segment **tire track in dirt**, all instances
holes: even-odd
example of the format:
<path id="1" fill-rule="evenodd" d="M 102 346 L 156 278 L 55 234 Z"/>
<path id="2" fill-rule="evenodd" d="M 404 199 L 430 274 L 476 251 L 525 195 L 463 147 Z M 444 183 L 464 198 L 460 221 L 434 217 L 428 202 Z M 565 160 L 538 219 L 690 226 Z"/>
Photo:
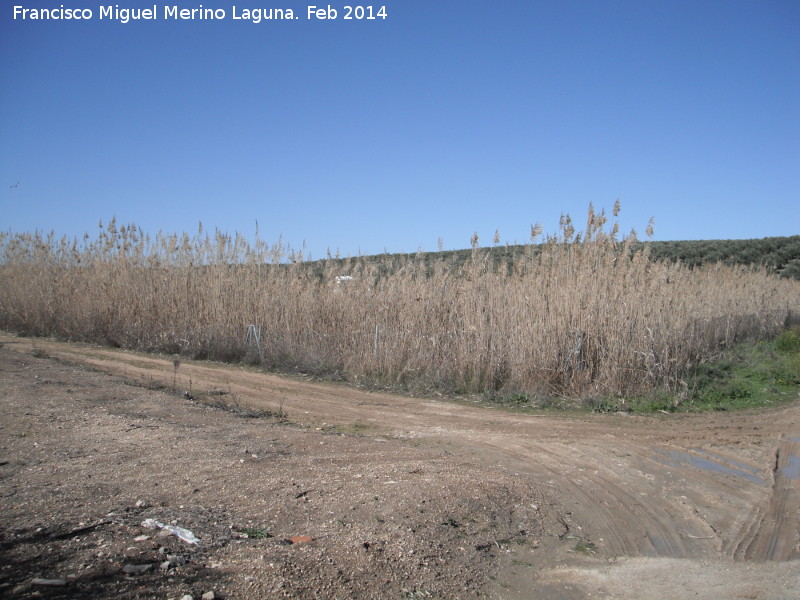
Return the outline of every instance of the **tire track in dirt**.
<path id="1" fill-rule="evenodd" d="M 607 500 L 596 494 L 596 490 L 589 490 L 574 478 L 569 463 L 560 458 L 554 450 L 553 444 L 539 445 L 524 442 L 514 437 L 505 437 L 499 440 L 495 435 L 477 442 L 470 437 L 469 441 L 480 445 L 480 452 L 486 458 L 492 457 L 514 470 L 524 474 L 542 479 L 557 486 L 564 505 L 564 513 L 561 517 L 563 526 L 569 529 L 564 532 L 573 538 L 596 542 L 604 547 L 610 554 L 625 555 L 637 555 L 640 549 L 629 538 L 624 529 L 618 526 L 617 519 Z M 578 531 L 572 531 L 572 527 L 564 519 L 568 515 Z"/>
<path id="2" fill-rule="evenodd" d="M 740 559 L 763 561 L 785 561 L 800 558 L 800 440 L 794 438 L 781 440 L 775 452 L 772 493 L 769 504 L 762 509 L 754 511 L 754 517 L 744 530 L 733 556 Z"/>
<path id="3" fill-rule="evenodd" d="M 144 385 L 158 384 L 170 388 L 175 380 L 184 389 L 224 392 L 227 401 L 249 408 L 277 410 L 280 405 L 293 420 L 311 425 L 364 425 L 370 433 L 440 441 L 531 478 L 549 481 L 563 501 L 559 520 L 568 517 L 576 537 L 592 541 L 607 556 L 707 557 L 720 554 L 747 560 L 786 560 L 798 558 L 798 515 L 800 511 L 800 417 L 798 405 L 783 409 L 781 419 L 764 413 L 675 416 L 668 419 L 598 415 L 521 414 L 458 403 L 403 397 L 337 385 L 275 376 L 240 367 L 182 359 L 177 368 L 170 357 L 161 357 L 83 345 L 13 337 L 0 334 L 0 342 L 22 353 L 37 349 L 61 361 L 81 364 Z M 778 452 L 768 456 L 763 442 L 778 443 Z M 760 475 L 773 471 L 772 482 Z"/>
<path id="4" fill-rule="evenodd" d="M 632 482 L 630 475 L 635 470 L 629 464 L 597 465 L 594 449 L 574 444 L 567 446 L 558 444 L 532 445 L 526 441 L 495 437 L 483 442 L 499 450 L 507 452 L 509 456 L 536 457 L 536 463 L 520 465 L 536 475 L 544 469 L 548 476 L 557 480 L 565 497 L 576 499 L 573 509 L 575 521 L 581 523 L 582 535 L 610 555 L 683 557 L 704 554 L 716 548 L 710 539 L 708 526 L 689 510 L 659 496 L 657 485 Z"/>

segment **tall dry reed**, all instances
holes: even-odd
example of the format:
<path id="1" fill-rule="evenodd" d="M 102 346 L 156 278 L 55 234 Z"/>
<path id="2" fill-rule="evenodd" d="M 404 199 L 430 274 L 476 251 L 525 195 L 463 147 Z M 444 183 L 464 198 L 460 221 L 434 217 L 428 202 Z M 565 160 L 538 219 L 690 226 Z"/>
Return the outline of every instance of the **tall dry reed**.
<path id="1" fill-rule="evenodd" d="M 273 245 L 221 233 L 147 235 L 135 226 L 101 225 L 98 236 L 80 241 L 35 233 L 0 235 L 0 328 L 21 333 L 103 343 L 127 348 L 227 360 L 253 360 L 271 367 L 337 371 L 345 376 L 432 390 L 542 394 L 631 394 L 662 386 L 677 388 L 688 368 L 736 341 L 773 335 L 791 313 L 800 311 L 800 282 L 777 278 L 759 270 L 717 264 L 699 269 L 651 261 L 642 246 L 632 246 L 636 234 L 619 239 L 616 225 L 607 233 L 605 214 L 590 209 L 586 229 L 578 234 L 569 216 L 562 219 L 559 235 L 546 238 L 527 255 L 497 268 L 491 254 L 502 249 L 479 249 L 475 237 L 471 259 L 457 266 L 442 260 L 431 263 L 411 256 L 385 263 L 369 258 L 307 262 L 280 241 Z M 540 228 L 532 228 L 532 238 L 538 238 Z"/>

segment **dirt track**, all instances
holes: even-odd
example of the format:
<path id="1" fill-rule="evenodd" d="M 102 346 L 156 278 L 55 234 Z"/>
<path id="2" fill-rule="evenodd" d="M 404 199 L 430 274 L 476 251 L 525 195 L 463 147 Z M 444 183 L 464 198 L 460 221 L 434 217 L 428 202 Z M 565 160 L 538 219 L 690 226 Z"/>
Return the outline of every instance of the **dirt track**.
<path id="1" fill-rule="evenodd" d="M 214 400 L 214 391 L 243 407 L 277 410 L 282 407 L 291 421 L 326 430 L 367 432 L 370 436 L 411 440 L 425 448 L 435 447 L 527 485 L 549 500 L 539 509 L 546 540 L 535 546 L 516 548 L 513 560 L 499 560 L 501 588 L 491 593 L 504 598 L 550 597 L 555 598 L 613 597 L 618 598 L 706 597 L 795 598 L 800 586 L 795 560 L 800 558 L 800 403 L 763 411 L 693 415 L 525 415 L 465 404 L 374 393 L 343 386 L 276 377 L 241 368 L 202 362 L 182 361 L 176 369 L 171 359 L 74 344 L 0 336 L 3 347 L 30 356 L 34 351 L 66 363 L 80 364 L 147 386 L 159 384 L 190 391 L 199 400 Z M 530 595 L 536 585 L 540 595 Z"/>

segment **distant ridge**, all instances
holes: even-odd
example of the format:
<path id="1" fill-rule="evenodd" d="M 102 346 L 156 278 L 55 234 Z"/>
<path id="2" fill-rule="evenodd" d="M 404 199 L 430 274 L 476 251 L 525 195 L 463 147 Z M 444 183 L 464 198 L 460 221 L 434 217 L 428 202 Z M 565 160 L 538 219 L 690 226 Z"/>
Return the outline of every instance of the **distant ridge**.
<path id="1" fill-rule="evenodd" d="M 764 266 L 779 276 L 800 280 L 800 236 L 769 237 L 758 239 L 655 241 L 636 242 L 631 247 L 637 249 L 643 246 L 649 249 L 651 260 L 681 262 L 687 266 L 694 267 L 721 262 L 728 265 L 741 265 Z M 505 264 L 512 265 L 526 255 L 537 255 L 542 245 L 516 244 L 454 250 L 410 253 L 389 253 L 349 258 L 332 258 L 308 261 L 312 263 L 340 262 L 344 265 L 355 258 L 369 262 L 377 263 L 382 271 L 391 272 L 414 259 L 430 265 L 445 263 L 456 267 L 462 265 L 476 252 L 481 260 L 492 260 L 495 269 Z"/>

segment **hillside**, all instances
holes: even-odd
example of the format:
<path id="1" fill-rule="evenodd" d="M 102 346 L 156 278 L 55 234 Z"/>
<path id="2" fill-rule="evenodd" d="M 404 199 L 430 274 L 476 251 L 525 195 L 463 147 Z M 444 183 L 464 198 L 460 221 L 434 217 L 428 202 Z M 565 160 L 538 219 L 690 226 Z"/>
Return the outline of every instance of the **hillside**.
<path id="1" fill-rule="evenodd" d="M 634 250 L 646 248 L 652 260 L 659 261 L 680 262 L 691 268 L 721 262 L 727 265 L 764 266 L 781 277 L 800 280 L 800 235 L 781 237 L 769 237 L 760 239 L 657 241 L 637 242 L 630 247 Z M 476 251 L 480 260 L 492 260 L 495 271 L 503 265 L 514 266 L 522 257 L 540 254 L 543 244 L 522 244 L 432 252 L 379 254 L 360 258 L 376 265 L 382 273 L 392 273 L 415 258 L 428 264 L 431 269 L 437 264 L 449 264 L 455 269 L 461 267 Z M 344 268 L 353 258 L 329 258 L 308 263 L 320 267 L 325 264 L 340 263 Z"/>

